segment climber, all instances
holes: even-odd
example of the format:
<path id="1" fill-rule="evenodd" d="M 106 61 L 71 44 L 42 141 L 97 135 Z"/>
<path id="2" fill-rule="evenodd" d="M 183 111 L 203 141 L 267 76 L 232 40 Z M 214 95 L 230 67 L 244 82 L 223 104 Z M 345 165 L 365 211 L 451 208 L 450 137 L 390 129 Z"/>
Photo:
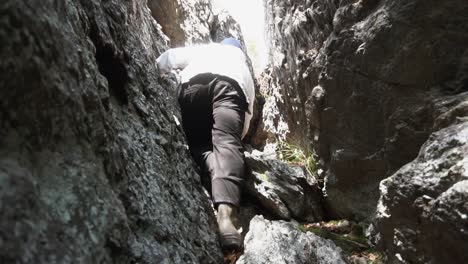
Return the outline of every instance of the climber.
<path id="1" fill-rule="evenodd" d="M 233 38 L 228 38 L 219 43 L 215 43 L 170 49 L 162 54 L 157 60 L 160 73 L 164 74 L 180 70 L 179 74 L 181 86 L 178 92 L 178 99 L 182 114 L 182 123 L 188 142 L 190 151 L 194 159 L 211 177 L 211 194 L 217 213 L 217 220 L 220 233 L 221 244 L 224 249 L 241 248 L 241 236 L 234 226 L 233 221 L 234 215 L 239 206 L 245 171 L 245 163 L 243 153 L 242 139 L 248 131 L 254 100 L 254 86 L 251 74 L 239 41 Z"/>

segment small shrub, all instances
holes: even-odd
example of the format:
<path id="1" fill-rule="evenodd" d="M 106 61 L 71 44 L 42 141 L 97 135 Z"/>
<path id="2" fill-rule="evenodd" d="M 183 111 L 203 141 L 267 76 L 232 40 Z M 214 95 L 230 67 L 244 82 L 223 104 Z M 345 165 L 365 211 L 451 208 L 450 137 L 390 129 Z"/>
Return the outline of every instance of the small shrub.
<path id="1" fill-rule="evenodd" d="M 293 164 L 297 165 L 304 166 L 307 172 L 311 175 L 317 178 L 318 174 L 317 171 L 317 167 L 315 159 L 315 153 L 311 151 L 304 151 L 299 147 L 295 145 L 283 141 L 279 141 L 277 149 L 277 157 L 281 160 Z"/>

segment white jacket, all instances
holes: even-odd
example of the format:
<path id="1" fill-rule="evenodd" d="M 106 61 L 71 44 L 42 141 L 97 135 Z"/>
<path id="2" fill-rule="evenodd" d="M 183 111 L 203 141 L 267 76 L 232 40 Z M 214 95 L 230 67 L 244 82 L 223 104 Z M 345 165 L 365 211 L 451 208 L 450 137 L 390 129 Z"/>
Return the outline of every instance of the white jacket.
<path id="1" fill-rule="evenodd" d="M 160 73 L 164 74 L 177 69 L 181 69 L 180 75 L 182 83 L 186 83 L 193 77 L 202 73 L 212 73 L 228 77 L 236 81 L 243 90 L 249 105 L 245 117 L 244 127 L 242 137 L 244 137 L 248 130 L 252 116 L 255 96 L 253 80 L 243 52 L 239 48 L 228 45 L 224 45 L 217 43 L 179 48 L 170 49 L 162 54 L 157 60 Z"/>

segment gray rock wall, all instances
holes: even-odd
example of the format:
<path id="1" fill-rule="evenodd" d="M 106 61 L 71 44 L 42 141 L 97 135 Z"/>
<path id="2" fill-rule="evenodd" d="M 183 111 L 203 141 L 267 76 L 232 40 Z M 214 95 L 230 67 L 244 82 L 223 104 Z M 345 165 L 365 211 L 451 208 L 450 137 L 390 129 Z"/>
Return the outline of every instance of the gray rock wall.
<path id="1" fill-rule="evenodd" d="M 458 117 L 467 115 L 466 108 L 460 100 L 460 94 L 468 90 L 468 51 L 467 47 L 468 3 L 462 0 L 450 1 L 433 1 L 413 0 L 404 2 L 391 0 L 347 1 L 318 0 L 312 1 L 265 0 L 267 16 L 271 67 L 265 92 L 272 97 L 267 98 L 263 112 L 265 129 L 269 133 L 299 144 L 306 148 L 312 146 L 318 151 L 324 173 L 328 210 L 332 217 L 367 219 L 373 214 L 379 196 L 378 183 L 416 157 L 421 146 L 431 133 L 440 129 L 440 124 L 447 125 Z"/>
<path id="2" fill-rule="evenodd" d="M 208 199 L 202 192 L 199 178 L 191 161 L 181 129 L 175 120 L 178 114 L 173 94 L 173 82 L 159 78 L 155 62 L 158 55 L 167 48 L 167 38 L 151 15 L 145 1 L 40 1 L 5 0 L 0 6 L 0 134 L 0 263 L 221 263 L 221 255 L 215 231 L 216 227 Z"/>

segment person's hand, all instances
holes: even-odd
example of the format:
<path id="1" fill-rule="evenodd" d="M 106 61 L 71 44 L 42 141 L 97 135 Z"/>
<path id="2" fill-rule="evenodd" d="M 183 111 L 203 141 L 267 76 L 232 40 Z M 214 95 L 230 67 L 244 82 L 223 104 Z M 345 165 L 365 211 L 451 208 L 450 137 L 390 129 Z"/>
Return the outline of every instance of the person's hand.
<path id="1" fill-rule="evenodd" d="M 175 70 L 174 70 L 170 72 L 166 74 L 165 73 L 165 78 L 172 80 L 170 81 L 178 82 L 179 78 L 179 72 Z"/>
<path id="2" fill-rule="evenodd" d="M 172 71 L 167 73 L 159 75 L 160 82 L 165 83 L 170 83 L 171 86 L 175 86 L 176 87 L 179 83 L 180 82 L 180 78 L 177 72 L 176 71 Z"/>

